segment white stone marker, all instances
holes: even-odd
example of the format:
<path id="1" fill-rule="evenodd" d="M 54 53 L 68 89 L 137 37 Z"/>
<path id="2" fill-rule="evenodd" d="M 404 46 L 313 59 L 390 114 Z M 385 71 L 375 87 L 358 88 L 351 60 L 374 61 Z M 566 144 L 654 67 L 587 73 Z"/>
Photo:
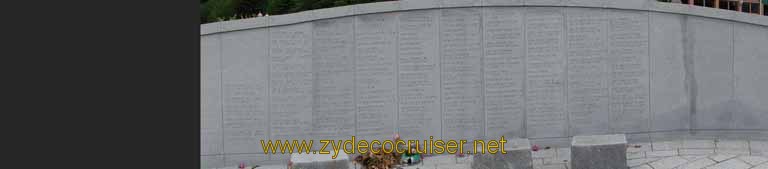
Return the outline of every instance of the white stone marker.
<path id="1" fill-rule="evenodd" d="M 579 136 L 574 136 L 572 142 L 571 163 L 572 169 L 627 169 L 626 150 L 627 141 L 625 134 L 617 134 L 615 135 L 601 135 Z"/>
<path id="2" fill-rule="evenodd" d="M 495 154 L 491 154 L 486 152 L 485 154 L 474 154 L 473 159 L 471 166 L 472 169 L 532 169 L 532 158 L 530 140 L 522 138 L 524 139 L 513 139 L 509 140 L 508 144 L 504 148 L 507 153 L 502 155 L 500 151 Z"/>
<path id="3" fill-rule="evenodd" d="M 295 153 L 291 154 L 290 159 L 292 163 L 292 169 L 349 169 L 349 156 L 344 151 L 340 151 L 335 159 L 331 159 L 334 153 L 332 150 L 329 154 L 309 154 L 301 153 L 303 154 Z"/>

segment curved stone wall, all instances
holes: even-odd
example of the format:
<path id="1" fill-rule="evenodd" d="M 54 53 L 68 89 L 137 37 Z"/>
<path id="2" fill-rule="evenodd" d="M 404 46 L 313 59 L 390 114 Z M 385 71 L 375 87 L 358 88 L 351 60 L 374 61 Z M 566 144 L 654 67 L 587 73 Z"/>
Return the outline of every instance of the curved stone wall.
<path id="1" fill-rule="evenodd" d="M 768 17 L 730 11 L 640 0 L 407 0 L 348 6 L 283 15 L 222 22 L 201 25 L 201 158 L 203 167 L 233 166 L 241 162 L 257 164 L 284 161 L 288 155 L 263 155 L 259 140 L 265 139 L 347 139 L 353 135 L 358 139 L 389 139 L 394 131 L 409 139 L 459 139 L 474 139 L 488 137 L 566 138 L 575 135 L 618 133 L 649 133 L 673 131 L 768 131 L 768 90 L 760 88 L 768 85 L 768 42 Z"/>

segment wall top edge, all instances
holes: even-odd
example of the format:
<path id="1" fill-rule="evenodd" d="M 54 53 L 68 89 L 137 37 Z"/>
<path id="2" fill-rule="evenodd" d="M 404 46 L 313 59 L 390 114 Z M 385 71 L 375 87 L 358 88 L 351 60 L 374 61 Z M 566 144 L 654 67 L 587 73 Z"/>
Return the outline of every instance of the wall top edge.
<path id="1" fill-rule="evenodd" d="M 718 9 L 680 4 L 657 2 L 654 0 L 628 0 L 627 3 L 618 3 L 610 1 L 596 0 L 585 0 L 593 2 L 589 3 L 570 1 L 548 4 L 546 3 L 539 4 L 525 3 L 487 3 L 487 0 L 480 1 L 481 3 L 453 4 L 444 4 L 436 0 L 421 1 L 430 3 L 412 3 L 416 0 L 402 0 L 400 1 L 390 1 L 371 3 L 352 5 L 337 7 L 312 10 L 288 14 L 235 20 L 200 24 L 200 36 L 242 30 L 287 25 L 325 19 L 369 14 L 393 12 L 419 10 L 454 8 L 483 7 L 564 7 L 597 8 L 627 10 L 633 10 L 668 13 L 712 18 L 746 23 L 764 26 L 768 26 L 768 16 L 763 16 L 735 11 Z"/>

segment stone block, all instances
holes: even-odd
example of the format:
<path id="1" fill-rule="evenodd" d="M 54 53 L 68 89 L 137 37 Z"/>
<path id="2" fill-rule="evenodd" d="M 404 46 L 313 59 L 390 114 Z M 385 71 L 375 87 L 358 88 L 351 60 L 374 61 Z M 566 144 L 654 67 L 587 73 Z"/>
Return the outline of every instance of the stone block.
<path id="1" fill-rule="evenodd" d="M 487 153 L 483 154 L 478 154 L 474 155 L 471 165 L 472 169 L 533 169 L 532 161 L 532 157 L 530 141 L 527 139 L 511 139 L 508 143 L 505 148 L 506 154 L 502 154 L 499 152 L 495 154 L 491 154 Z"/>
<path id="2" fill-rule="evenodd" d="M 368 3 L 355 5 L 354 10 L 355 14 L 359 15 L 364 14 L 378 13 L 385 12 L 391 12 L 395 11 L 400 10 L 400 2 L 398 1 L 385 1 L 387 2 Z"/>
<path id="3" fill-rule="evenodd" d="M 649 163 L 649 165 L 655 169 L 671 169 L 687 163 L 688 162 L 686 159 L 679 156 L 671 156 L 673 157 L 668 157 L 660 160 Z"/>
<path id="4" fill-rule="evenodd" d="M 523 0 L 483 0 L 482 3 L 485 6 L 512 6 L 523 5 Z"/>
<path id="5" fill-rule="evenodd" d="M 574 136 L 572 141 L 571 154 L 571 165 L 573 169 L 612 169 L 627 168 L 626 149 L 627 142 L 625 134 L 617 134 L 615 135 L 602 135 L 580 136 Z"/>
<path id="6" fill-rule="evenodd" d="M 349 157 L 344 151 L 340 151 L 335 159 L 332 158 L 334 152 L 330 152 L 330 154 L 303 154 L 295 153 L 291 154 L 290 159 L 292 163 L 293 169 L 349 169 Z"/>

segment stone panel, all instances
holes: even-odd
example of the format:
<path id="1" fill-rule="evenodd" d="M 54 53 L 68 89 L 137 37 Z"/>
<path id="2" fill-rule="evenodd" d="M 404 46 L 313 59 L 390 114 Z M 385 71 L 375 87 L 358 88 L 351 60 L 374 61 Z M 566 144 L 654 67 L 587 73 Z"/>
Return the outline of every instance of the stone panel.
<path id="1" fill-rule="evenodd" d="M 440 5 L 443 7 L 457 7 L 476 6 L 480 6 L 482 1 L 480 0 L 441 0 L 442 4 Z M 477 10 L 479 10 L 478 8 Z"/>
<path id="2" fill-rule="evenodd" d="M 222 136 L 221 134 L 222 132 L 220 128 L 215 128 L 217 129 L 200 129 L 200 155 L 218 155 L 223 153 L 223 147 Z"/>
<path id="3" fill-rule="evenodd" d="M 607 20 L 606 11 L 584 8 L 566 8 L 566 20 L 567 26 L 566 36 L 567 90 L 567 113 L 569 114 L 570 134 L 575 135 L 604 134 L 610 133 L 611 129 L 610 125 L 610 121 L 608 93 L 608 65 L 606 53 L 606 37 L 608 25 Z"/>
<path id="4" fill-rule="evenodd" d="M 269 85 L 270 89 L 269 92 L 270 140 L 276 140 L 299 139 L 310 139 L 309 135 L 312 129 L 313 78 L 312 59 L 312 23 L 299 24 L 269 28 L 270 37 L 269 62 Z"/>
<path id="5" fill-rule="evenodd" d="M 442 69 L 441 74 L 442 83 L 441 88 L 443 120 L 443 139 L 473 139 L 482 137 L 484 129 L 484 119 L 482 89 L 482 35 L 481 23 L 482 11 L 478 8 L 456 8 L 454 9 L 445 9 L 441 10 L 439 31 L 441 64 Z"/>
<path id="6" fill-rule="evenodd" d="M 566 5 L 569 6 L 575 6 L 594 7 L 601 7 L 606 5 L 608 0 L 566 0 Z"/>
<path id="7" fill-rule="evenodd" d="M 401 9 L 405 10 L 416 9 L 420 9 L 437 8 L 442 4 L 441 0 L 399 0 L 401 5 Z"/>
<path id="8" fill-rule="evenodd" d="M 707 18 L 697 17 L 688 17 L 687 24 L 686 42 L 687 46 L 690 50 L 688 58 L 693 64 L 693 79 L 694 86 L 691 86 L 694 90 L 691 96 L 695 98 L 694 123 L 693 129 L 727 129 L 732 128 L 733 122 L 733 113 L 729 108 L 735 105 L 730 101 L 733 97 L 733 62 L 732 26 L 729 22 Z"/>
<path id="9" fill-rule="evenodd" d="M 221 65 L 221 42 L 220 35 L 207 35 L 201 37 L 200 41 L 201 63 L 201 89 L 200 136 L 200 155 L 206 155 L 221 154 L 223 150 L 222 133 L 221 127 L 222 123 L 221 104 L 221 87 L 220 89 L 221 75 L 220 71 Z"/>
<path id="10" fill-rule="evenodd" d="M 485 6 L 494 6 L 517 5 L 522 5 L 524 0 L 482 0 L 482 4 Z"/>
<path id="11" fill-rule="evenodd" d="M 565 4 L 565 1 L 567 0 L 523 0 L 525 5 L 533 6 L 542 5 L 542 6 L 545 5 L 557 6 Z"/>
<path id="12" fill-rule="evenodd" d="M 562 8 L 535 7 L 527 8 L 525 20 L 526 40 L 526 94 L 526 137 L 560 137 L 567 136 L 568 119 L 564 109 L 565 101 L 564 93 L 565 75 L 564 38 L 564 13 Z"/>
<path id="13" fill-rule="evenodd" d="M 429 139 L 429 136 L 434 136 L 438 139 L 441 132 L 440 89 L 440 70 L 438 50 L 438 10 L 423 10 L 417 11 L 402 12 L 399 17 L 398 38 L 398 109 L 398 131 L 403 139 Z"/>
<path id="14" fill-rule="evenodd" d="M 768 44 L 768 28 L 753 25 L 738 23 L 734 23 L 734 63 L 735 95 L 738 102 L 734 107 L 736 110 L 733 119 L 735 122 L 734 128 L 739 129 L 768 129 L 768 90 L 763 89 L 768 85 L 768 67 L 765 66 L 768 61 L 768 47 L 765 46 Z"/>
<path id="15" fill-rule="evenodd" d="M 344 139 L 350 139 L 355 133 L 355 121 L 356 111 L 354 97 L 354 75 L 355 65 L 354 20 L 353 16 L 343 18 L 313 21 L 313 27 L 312 68 L 313 76 L 313 92 L 312 136 L 314 140 L 327 139 L 339 140 Z"/>
<path id="16" fill-rule="evenodd" d="M 394 12 L 381 14 L 362 15 L 356 17 L 355 36 L 356 49 L 355 78 L 356 92 L 355 96 L 357 112 L 356 138 L 369 140 L 374 139 L 389 139 L 394 132 L 396 116 L 396 60 L 397 16 Z"/>
<path id="17" fill-rule="evenodd" d="M 203 168 L 219 168 L 224 167 L 224 162 L 223 155 L 213 155 L 209 156 L 200 156 L 200 167 Z"/>
<path id="18" fill-rule="evenodd" d="M 611 74 L 609 78 L 610 107 L 612 127 L 616 133 L 623 133 L 644 132 L 649 130 L 649 83 L 648 60 L 649 56 L 648 13 L 639 11 L 611 10 L 608 15 L 610 20 L 609 23 L 609 71 Z"/>
<path id="19" fill-rule="evenodd" d="M 221 109 L 221 74 L 220 70 L 221 66 L 221 42 L 220 35 L 207 35 L 201 37 L 200 41 L 201 63 L 201 90 L 200 104 L 201 112 L 201 129 L 208 129 L 221 128 L 221 122 L 222 118 Z"/>
<path id="20" fill-rule="evenodd" d="M 263 153 L 263 150 L 258 146 L 261 140 L 268 140 L 268 119 L 267 108 L 268 104 L 267 100 L 268 58 L 267 54 L 268 50 L 268 33 L 266 29 L 252 29 L 254 30 L 239 31 L 222 34 L 222 40 L 223 48 L 222 52 L 223 116 L 223 121 L 224 153 Z"/>
<path id="21" fill-rule="evenodd" d="M 659 131 L 689 129 L 690 125 L 690 109 L 688 93 L 688 88 L 686 85 L 686 65 L 684 61 L 684 39 L 685 17 L 680 15 L 661 13 L 650 13 L 650 61 L 651 65 L 650 74 L 650 93 L 651 91 L 650 102 L 652 116 L 651 120 L 652 126 L 650 130 L 655 131 Z"/>
<path id="22" fill-rule="evenodd" d="M 484 9 L 483 24 L 484 34 L 483 42 L 484 54 L 483 58 L 484 82 L 484 107 L 486 115 L 486 138 L 496 138 L 502 136 L 509 137 L 523 137 L 525 133 L 524 118 L 524 70 L 525 49 L 523 36 L 524 30 L 523 24 L 524 8 L 490 7 Z"/>

